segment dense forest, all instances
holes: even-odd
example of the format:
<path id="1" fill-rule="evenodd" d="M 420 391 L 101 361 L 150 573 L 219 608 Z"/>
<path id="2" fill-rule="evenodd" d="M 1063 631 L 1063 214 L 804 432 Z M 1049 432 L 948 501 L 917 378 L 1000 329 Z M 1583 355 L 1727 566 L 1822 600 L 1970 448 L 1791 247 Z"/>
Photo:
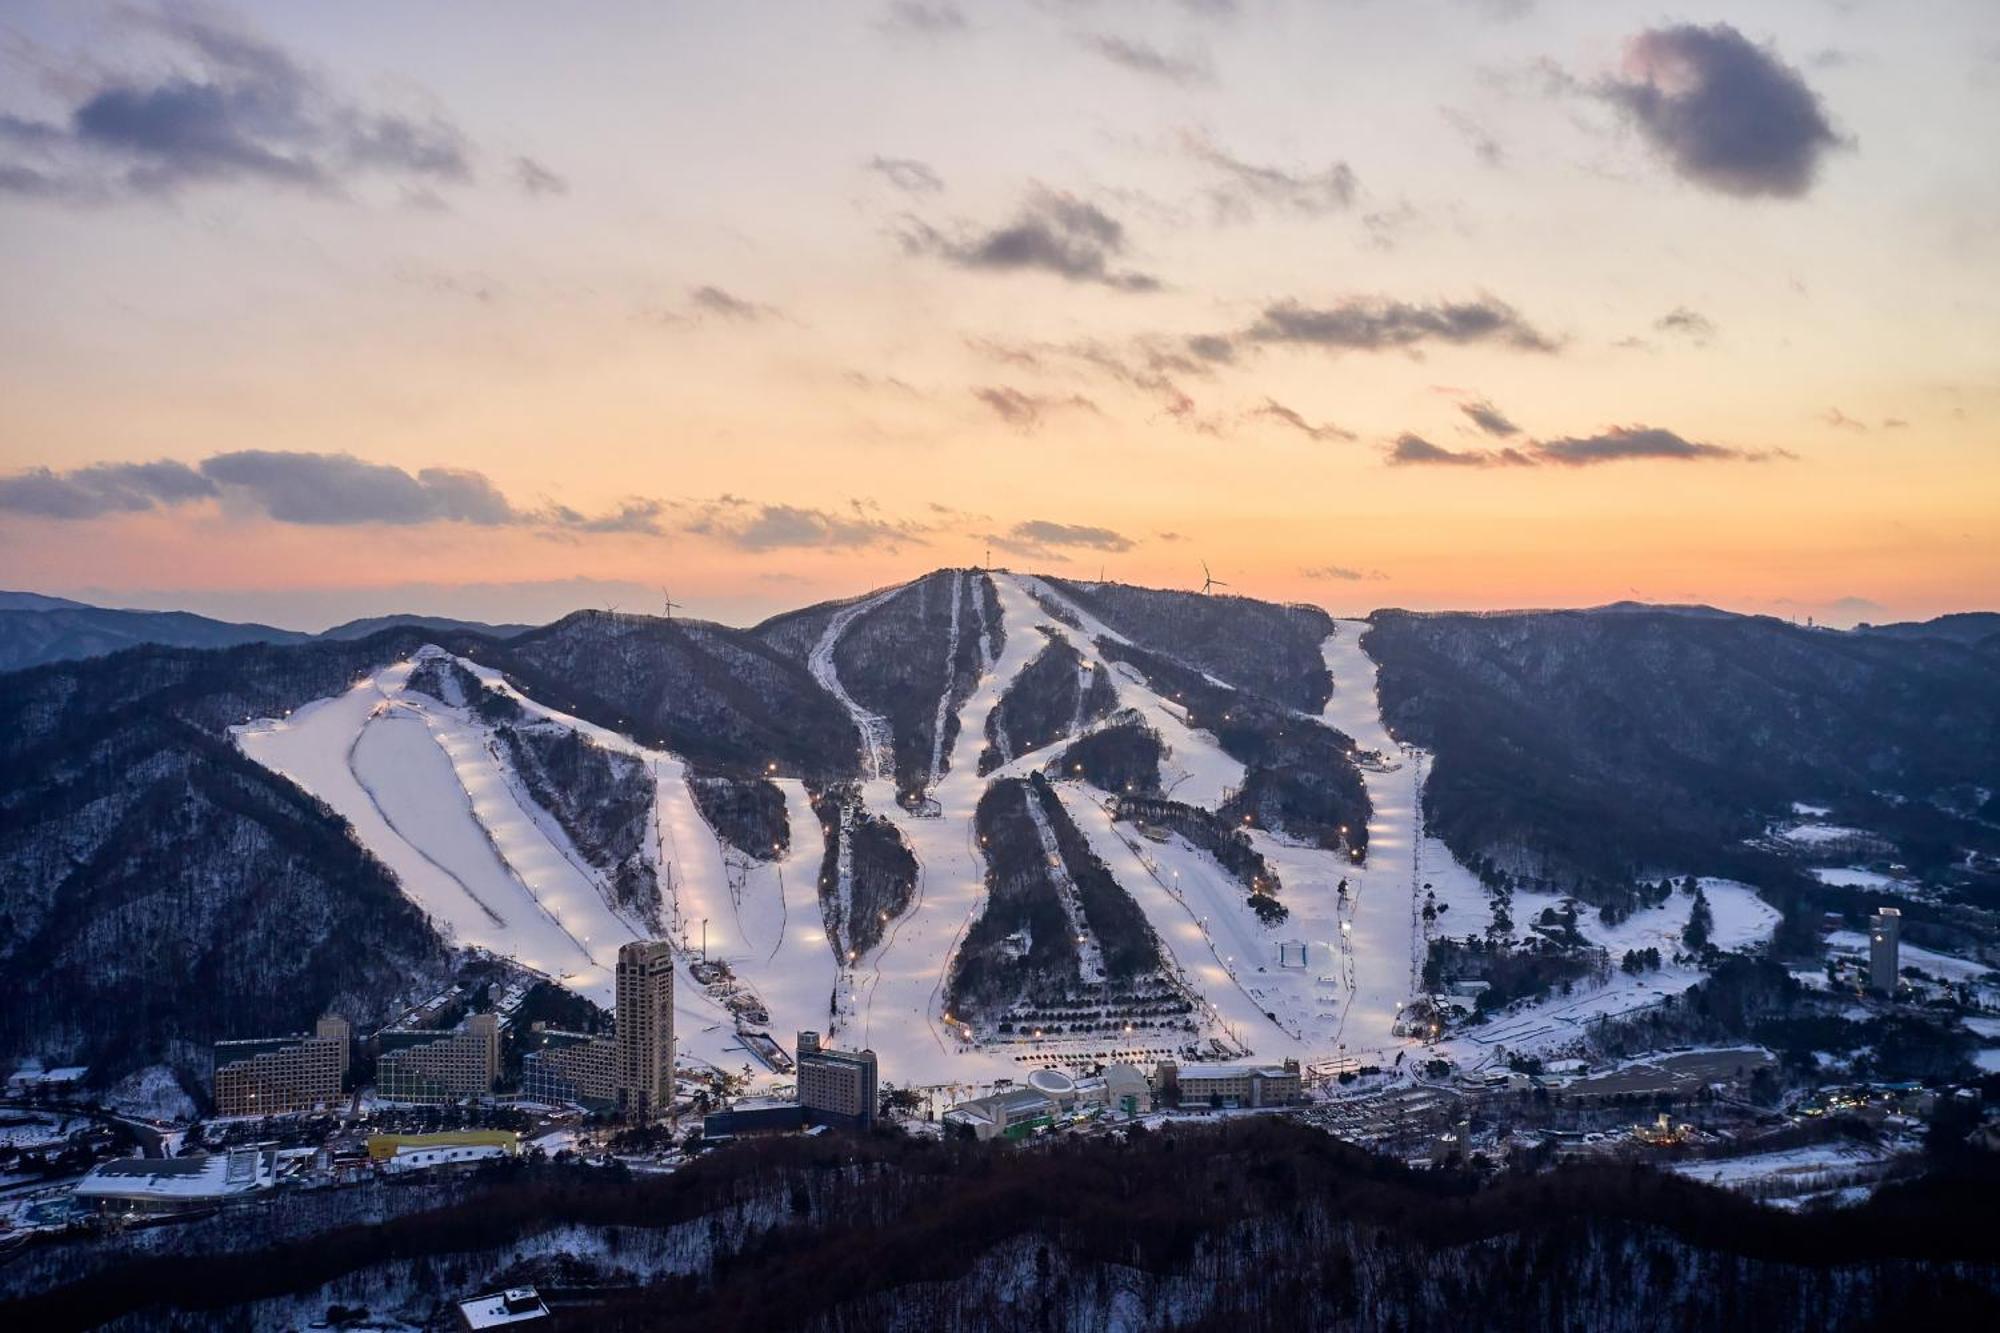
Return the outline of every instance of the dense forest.
<path id="1" fill-rule="evenodd" d="M 536 701 L 670 751 L 706 769 L 747 774 L 767 772 L 819 778 L 845 777 L 853 771 L 859 740 L 845 712 L 802 667 L 750 633 L 704 622 L 585 610 L 505 642 L 473 641 L 465 655 L 501 668 Z"/>
<path id="2" fill-rule="evenodd" d="M 1042 580 L 1116 633 L 1285 708 L 1315 714 L 1324 707 L 1333 686 L 1320 649 L 1333 630 L 1333 619 L 1317 606 L 1276 604 L 1243 597 L 1143 588 L 1114 583 L 1085 583 L 1050 576 Z"/>
<path id="3" fill-rule="evenodd" d="M 418 647 L 406 631 L 361 641 L 206 651 L 149 647 L 12 674 L 0 689 L 0 996 L 0 1055 L 32 1054 L 92 1064 L 99 1080 L 164 1059 L 181 1068 L 199 1068 L 213 1040 L 303 1029 L 329 1008 L 363 1024 L 386 1015 L 413 986 L 435 983 L 446 965 L 440 937 L 337 816 L 303 791 L 242 756 L 225 734 L 227 724 L 273 715 L 345 689 L 359 676 Z"/>
<path id="4" fill-rule="evenodd" d="M 819 876 L 819 897 L 828 936 L 837 957 L 847 958 L 870 951 L 881 940 L 886 924 L 907 911 L 916 894 L 920 867 L 891 820 L 863 809 L 857 789 L 849 783 L 811 791 L 812 805 L 822 827 L 826 847 Z"/>
<path id="5" fill-rule="evenodd" d="M 122 1318 L 125 1329 L 303 1327 L 334 1307 L 420 1323 L 449 1316 L 449 1300 L 523 1281 L 565 1292 L 564 1327 L 614 1330 L 804 1329 L 832 1333 L 943 1329 L 1170 1328 L 1211 1333 L 1314 1329 L 1365 1330 L 1751 1328 L 1777 1333 L 1884 1327 L 1991 1327 L 2000 1316 L 2000 1235 L 1987 1223 L 2000 1172 L 1991 1156 L 1959 1156 L 1852 1209 L 1788 1214 L 1642 1166 L 1573 1166 L 1523 1176 L 1472 1169 L 1414 1172 L 1286 1119 L 1256 1118 L 1017 1148 L 876 1136 L 753 1140 L 707 1156 L 672 1176 L 626 1177 L 617 1169 L 525 1164 L 487 1170 L 461 1184 L 396 1191 L 362 1218 L 350 1192 L 292 1196 L 279 1204 L 135 1238 L 45 1247 L 0 1270 L 0 1325 L 76 1329 Z"/>
<path id="6" fill-rule="evenodd" d="M 1766 827 L 1807 801 L 1894 844 L 1899 858 L 1920 870 L 1965 878 L 1964 848 L 2000 853 L 2000 826 L 1973 808 L 1977 793 L 2000 789 L 2000 645 L 1967 646 L 1949 638 L 1841 633 L 1698 609 L 1623 607 L 1590 611 L 1481 615 L 1378 612 L 1363 645 L 1378 662 L 1385 719 L 1397 733 L 1436 752 L 1424 799 L 1430 828 L 1483 877 L 1518 876 L 1597 902 L 1626 902 L 1632 882 L 1690 870 L 1752 881 L 1788 912 L 1780 947 L 1814 953 L 1819 913 L 1861 914 L 1865 895 L 1813 882 L 1798 869 L 1802 853 L 1763 842 Z M 1951 913 L 1933 904 L 1905 903 L 1912 917 L 1943 927 Z"/>
<path id="7" fill-rule="evenodd" d="M 1035 751 L 1074 734 L 1113 709 L 1118 695 L 1107 673 L 1086 661 L 1067 640 L 1042 629 L 1049 641 L 1018 673 L 987 718 L 985 748 L 979 760 L 979 772 L 985 774 L 1020 756 Z"/>

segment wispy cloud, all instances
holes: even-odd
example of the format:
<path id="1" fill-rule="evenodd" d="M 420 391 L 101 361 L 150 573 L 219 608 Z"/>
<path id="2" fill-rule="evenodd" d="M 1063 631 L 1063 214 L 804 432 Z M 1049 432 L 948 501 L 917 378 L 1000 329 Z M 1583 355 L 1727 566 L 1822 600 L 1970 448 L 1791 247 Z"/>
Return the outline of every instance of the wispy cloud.
<path id="1" fill-rule="evenodd" d="M 1273 399 L 1267 398 L 1263 405 L 1253 410 L 1252 415 L 1273 419 L 1305 435 L 1315 441 L 1339 440 L 1352 441 L 1358 438 L 1355 433 L 1332 423 L 1312 423 L 1295 410 Z"/>
<path id="2" fill-rule="evenodd" d="M 1182 149 L 1189 158 L 1209 169 L 1220 181 L 1208 191 L 1211 204 L 1218 220 L 1241 221 L 1254 217 L 1259 209 L 1313 219 L 1352 208 L 1358 189 L 1354 172 L 1345 162 L 1336 161 L 1320 169 L 1292 169 L 1247 161 L 1222 149 L 1205 133 L 1187 130 L 1181 137 Z"/>
<path id="3" fill-rule="evenodd" d="M 1494 450 L 1453 450 L 1436 444 L 1414 433 L 1405 433 L 1392 442 L 1385 455 L 1385 461 L 1392 466 L 1438 466 L 1471 468 L 1533 466 L 1533 459 L 1513 448 Z"/>
<path id="4" fill-rule="evenodd" d="M 950 235 L 916 218 L 906 218 L 901 237 L 906 252 L 936 256 L 964 269 L 1004 272 L 1031 271 L 1053 274 L 1068 281 L 1102 285 L 1124 292 L 1156 291 L 1160 282 L 1150 275 L 1114 266 L 1129 247 L 1124 225 L 1095 205 L 1069 194 L 1038 187 L 1030 192 L 1014 220 L 992 229 L 962 228 Z"/>
<path id="5" fill-rule="evenodd" d="M 1197 51 L 1180 55 L 1169 54 L 1144 41 L 1105 33 L 1079 33 L 1077 40 L 1085 49 L 1126 70 L 1183 87 L 1212 81 L 1213 68 L 1205 52 Z"/>
<path id="6" fill-rule="evenodd" d="M 1477 399 L 1459 402 L 1459 409 L 1481 432 L 1496 438 L 1510 438 L 1520 433 L 1520 428 L 1489 400 Z"/>
<path id="7" fill-rule="evenodd" d="M 568 193 L 569 185 L 567 179 L 535 159 L 525 156 L 515 157 L 512 170 L 515 182 L 522 191 L 530 196 L 560 196 Z"/>
<path id="8" fill-rule="evenodd" d="M 701 285 L 692 289 L 689 294 L 690 303 L 700 313 L 740 322 L 755 322 L 776 316 L 780 313 L 775 307 L 745 299 L 717 286 Z"/>
<path id="9" fill-rule="evenodd" d="M 973 396 L 1008 424 L 1026 432 L 1038 429 L 1050 413 L 1067 409 L 1081 410 L 1093 414 L 1100 413 L 1097 404 L 1081 394 L 1059 395 L 1054 396 L 1031 394 L 1010 386 L 983 386 L 972 389 Z"/>
<path id="10" fill-rule="evenodd" d="M 1005 531 L 986 534 L 986 539 L 994 546 L 1011 554 L 1037 559 L 1069 560 L 1072 552 L 1123 553 L 1137 545 L 1132 539 L 1112 529 L 1095 526 L 1066 524 L 1047 520 L 1035 519 L 1017 523 Z"/>
<path id="11" fill-rule="evenodd" d="M 1328 564 L 1300 569 L 1301 577 L 1317 581 L 1378 581 L 1386 579 L 1387 575 L 1379 569 L 1350 567 Z"/>
<path id="12" fill-rule="evenodd" d="M 896 188 L 910 194 L 927 194 L 941 192 L 945 186 L 943 180 L 931 166 L 919 159 L 888 157 L 876 155 L 866 165 L 868 170 L 875 172 Z"/>
<path id="13" fill-rule="evenodd" d="M 843 549 L 882 548 L 892 550 L 911 544 L 924 545 L 924 526 L 913 522 L 890 520 L 868 501 L 853 500 L 844 511 L 751 501 L 727 495 L 703 504 L 682 529 L 749 553 L 788 549 Z"/>

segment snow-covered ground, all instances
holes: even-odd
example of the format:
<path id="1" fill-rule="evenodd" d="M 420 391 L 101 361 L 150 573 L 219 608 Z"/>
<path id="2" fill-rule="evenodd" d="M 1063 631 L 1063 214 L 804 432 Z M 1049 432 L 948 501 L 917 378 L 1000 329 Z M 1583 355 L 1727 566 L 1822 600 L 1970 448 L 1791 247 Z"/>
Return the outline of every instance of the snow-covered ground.
<path id="1" fill-rule="evenodd" d="M 1837 868 L 1817 867 L 1810 872 L 1821 882 L 1832 886 L 1877 889 L 1894 892 L 1909 892 L 1910 886 L 1890 875 L 1856 867 Z"/>
<path id="2" fill-rule="evenodd" d="M 1633 913 L 1615 927 L 1607 926 L 1593 909 L 1581 908 L 1577 928 L 1589 941 L 1608 949 L 1612 970 L 1602 984 L 1578 984 L 1569 996 L 1552 996 L 1467 1031 L 1442 1045 L 1442 1053 L 1467 1065 L 1492 1060 L 1500 1049 L 1523 1053 L 1559 1047 L 1577 1039 L 1591 1021 L 1644 1010 L 1699 983 L 1705 974 L 1698 964 L 1674 960 L 1693 909 L 1693 896 L 1676 891 L 1662 906 Z M 1769 940 L 1781 916 L 1747 884 L 1704 876 L 1699 881 L 1712 912 L 1711 943 L 1723 950 L 1739 949 Z M 1618 968 L 1625 951 L 1658 948 L 1663 961 L 1660 969 L 1629 975 Z M 1521 913 L 1517 894 L 1516 922 L 1532 920 Z"/>
<path id="3" fill-rule="evenodd" d="M 1774 836 L 1788 842 L 1809 847 L 1863 840 L 1872 836 L 1864 830 L 1851 827 L 1808 822 L 1774 830 Z"/>
<path id="4" fill-rule="evenodd" d="M 1936 952 L 1901 940 L 1898 947 L 1900 964 L 1905 967 L 1914 967 L 1949 982 L 1975 982 L 1996 970 L 1981 963 Z M 1871 945 L 1868 936 L 1860 932 L 1835 931 L 1825 938 L 1829 954 L 1856 957 L 1866 960 Z"/>
<path id="5" fill-rule="evenodd" d="M 1679 1162 L 1665 1168 L 1686 1178 L 1732 1190 L 1757 1194 L 1778 1207 L 1796 1207 L 1809 1198 L 1878 1181 L 1890 1166 L 1890 1155 L 1875 1147 L 1851 1142 L 1837 1142 L 1729 1158 Z"/>
<path id="6" fill-rule="evenodd" d="M 1006 1055 L 967 1048 L 943 1024 L 946 974 L 958 942 L 985 903 L 984 862 L 977 850 L 973 816 L 987 784 L 971 762 L 951 763 L 946 755 L 941 776 L 930 792 L 938 813 L 936 818 L 915 817 L 897 803 L 894 777 L 885 764 L 872 765 L 862 793 L 868 811 L 892 820 L 918 862 L 918 887 L 910 908 L 890 923 L 880 944 L 841 973 L 843 1009 L 851 1015 L 851 1027 L 836 1034 L 843 1045 L 875 1049 L 885 1081 L 905 1084 L 982 1086 L 1020 1071 Z M 1039 647 L 1040 637 L 1027 630 L 1038 612 L 1018 587 L 996 577 L 1006 635 L 995 665 L 959 707 L 957 745 L 981 745 L 988 713 Z M 832 665 L 837 636 L 831 629 L 814 656 L 831 675 L 835 697 L 844 697 Z"/>
<path id="7" fill-rule="evenodd" d="M 612 911 L 595 885 L 578 870 L 575 849 L 552 846 L 548 824 L 524 811 L 476 724 L 460 711 L 403 688 L 414 660 L 388 667 L 339 696 L 300 708 L 287 718 L 256 721 L 234 729 L 243 752 L 322 798 L 353 825 L 365 846 L 395 872 L 405 891 L 450 937 L 512 958 L 554 977 L 603 1004 L 610 1002 L 616 947 L 638 933 Z"/>

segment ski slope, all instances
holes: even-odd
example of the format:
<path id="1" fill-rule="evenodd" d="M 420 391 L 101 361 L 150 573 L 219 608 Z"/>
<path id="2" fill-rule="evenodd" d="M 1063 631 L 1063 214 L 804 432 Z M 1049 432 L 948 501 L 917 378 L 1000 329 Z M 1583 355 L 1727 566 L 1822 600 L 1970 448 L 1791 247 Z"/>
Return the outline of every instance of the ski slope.
<path id="1" fill-rule="evenodd" d="M 853 1028 L 841 1034 L 844 1044 L 876 1050 L 886 1078 L 901 1084 L 984 1086 L 997 1077 L 1017 1076 L 1020 1067 L 1007 1055 L 967 1047 L 943 1025 L 945 981 L 957 942 L 985 904 L 985 862 L 977 850 L 973 816 L 989 779 L 978 776 L 972 763 L 947 764 L 932 793 L 939 817 L 919 818 L 898 804 L 893 776 L 878 766 L 861 788 L 866 809 L 893 822 L 919 864 L 918 889 L 911 907 L 889 925 L 882 941 L 844 973 L 845 1006 L 853 1016 Z M 994 581 L 1007 634 L 993 667 L 959 707 L 958 743 L 975 745 L 984 734 L 987 716 L 1039 646 L 1040 638 L 1028 631 L 1040 613 L 1020 587 L 997 575 Z M 824 659 L 831 664 L 834 643 L 823 641 Z"/>
<path id="2" fill-rule="evenodd" d="M 637 933 L 611 910 L 600 893 L 572 864 L 574 850 L 555 847 L 542 824 L 528 815 L 490 766 L 499 763 L 469 739 L 445 706 L 402 688 L 415 660 L 384 669 L 335 698 L 315 702 L 282 719 L 264 719 L 234 729 L 243 753 L 326 801 L 353 826 L 362 843 L 396 874 L 405 892 L 443 932 L 458 941 L 516 959 L 603 1003 L 610 1002 L 616 948 Z"/>
<path id="3" fill-rule="evenodd" d="M 1145 682 L 1143 676 L 1127 664 L 1105 664 L 1099 659 L 1095 641 L 1130 642 L 1040 579 L 1029 576 L 1006 575 L 1005 581 L 1029 599 L 1030 624 L 1044 623 L 1070 644 L 1093 669 L 1109 669 L 1120 707 L 1136 709 L 1165 742 L 1168 752 L 1161 760 L 1163 792 L 1177 801 L 1214 808 L 1243 783 L 1245 766 L 1222 750 L 1208 733 L 1188 728 L 1183 710 L 1155 693 Z M 1078 621 L 1080 630 L 1041 613 L 1031 594 L 1061 607 Z"/>

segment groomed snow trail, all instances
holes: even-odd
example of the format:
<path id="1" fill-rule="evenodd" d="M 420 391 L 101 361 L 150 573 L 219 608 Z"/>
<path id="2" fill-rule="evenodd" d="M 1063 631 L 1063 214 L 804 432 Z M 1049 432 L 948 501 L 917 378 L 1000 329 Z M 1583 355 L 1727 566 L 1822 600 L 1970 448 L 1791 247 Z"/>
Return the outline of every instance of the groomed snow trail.
<path id="1" fill-rule="evenodd" d="M 848 1043 L 873 1047 L 881 1058 L 885 1078 L 906 1085 L 985 1086 L 997 1077 L 1017 1077 L 1022 1067 L 1010 1054 L 963 1047 L 943 1026 L 945 980 L 959 940 L 986 902 L 985 864 L 978 850 L 973 816 L 988 783 L 972 764 L 958 763 L 947 770 L 931 793 L 939 811 L 936 818 L 915 817 L 897 803 L 894 780 L 877 771 L 863 787 L 866 808 L 892 821 L 919 863 L 918 891 L 911 908 L 891 922 L 883 941 L 842 978 L 851 988 L 846 999 L 857 1021 Z M 987 716 L 1041 642 L 1029 628 L 1043 617 L 1030 599 L 1007 579 L 993 576 L 1006 629 L 1005 644 L 994 665 L 958 709 L 960 737 L 983 737 Z"/>
<path id="2" fill-rule="evenodd" d="M 1166 794 L 1177 800 L 1214 809 L 1244 781 L 1245 766 L 1222 750 L 1208 734 L 1187 727 L 1184 710 L 1154 692 L 1137 671 L 1126 665 L 1106 663 L 1099 658 L 1095 640 L 1130 642 L 1036 577 L 1008 575 L 1005 581 L 1030 599 L 1030 605 L 1039 619 L 1030 623 L 1046 623 L 1079 653 L 1091 670 L 1108 670 L 1121 707 L 1136 708 L 1167 745 L 1169 753 L 1162 761 L 1162 784 Z M 1040 612 L 1030 593 L 1036 593 L 1075 617 L 1082 629 L 1076 629 Z"/>
<path id="3" fill-rule="evenodd" d="M 862 706 L 845 688 L 840 680 L 834 658 L 839 641 L 854 620 L 884 603 L 904 589 L 897 587 L 882 591 L 842 609 L 831 618 L 808 660 L 809 671 L 818 683 L 838 700 L 849 713 L 859 733 L 861 765 L 864 778 L 875 779 L 893 771 L 893 733 L 887 720 Z"/>
<path id="4" fill-rule="evenodd" d="M 935 713 L 932 750 L 926 791 L 936 786 L 942 775 L 946 758 L 946 732 L 952 693 L 956 678 L 956 661 L 960 642 L 961 606 L 965 577 L 954 571 L 952 578 L 949 631 L 944 659 L 944 682 Z"/>

